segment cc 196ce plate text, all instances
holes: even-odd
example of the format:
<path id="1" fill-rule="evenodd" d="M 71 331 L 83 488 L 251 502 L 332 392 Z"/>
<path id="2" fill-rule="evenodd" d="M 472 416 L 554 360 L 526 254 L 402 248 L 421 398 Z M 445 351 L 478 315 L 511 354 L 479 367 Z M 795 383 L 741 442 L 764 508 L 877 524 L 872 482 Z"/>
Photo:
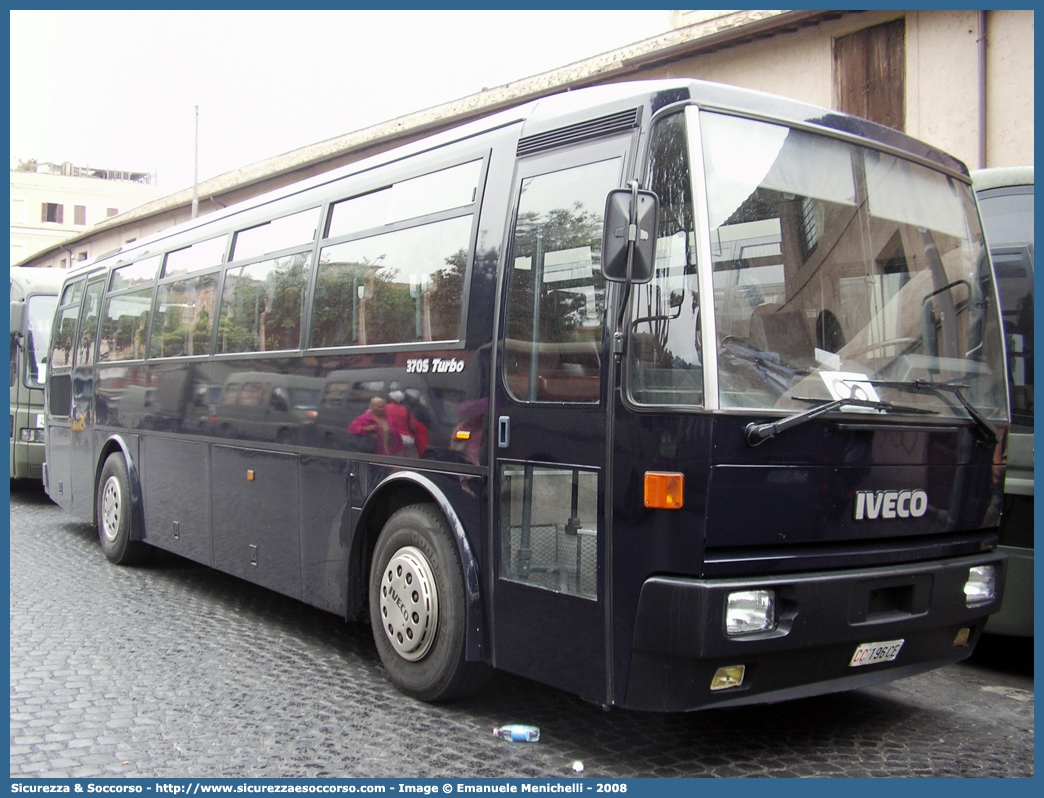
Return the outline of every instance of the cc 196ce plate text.
<path id="1" fill-rule="evenodd" d="M 860 644 L 855 651 L 849 665 L 851 667 L 857 667 L 891 661 L 895 660 L 904 642 L 904 639 Z"/>

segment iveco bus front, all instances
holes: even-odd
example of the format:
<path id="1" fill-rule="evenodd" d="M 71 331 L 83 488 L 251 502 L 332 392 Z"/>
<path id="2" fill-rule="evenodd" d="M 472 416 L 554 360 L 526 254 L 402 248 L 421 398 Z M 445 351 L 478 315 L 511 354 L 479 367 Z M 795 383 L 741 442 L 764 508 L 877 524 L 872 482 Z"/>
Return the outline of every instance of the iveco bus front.
<path id="1" fill-rule="evenodd" d="M 634 601 L 636 623 L 627 704 L 650 708 L 685 708 L 712 703 L 741 703 L 821 692 L 891 679 L 967 656 L 996 600 L 1003 576 L 1003 557 L 980 553 L 995 548 L 1007 417 L 1004 360 L 993 277 L 967 175 L 960 164 L 905 139 L 867 123 L 855 137 L 853 120 L 840 117 L 801 124 L 725 112 L 706 105 L 664 113 L 653 125 L 647 186 L 660 198 L 655 268 L 648 282 L 633 287 L 616 438 L 618 516 L 635 510 L 620 503 L 634 477 L 644 473 L 648 508 L 650 475 L 675 473 L 685 482 L 684 501 L 697 505 L 671 522 L 652 509 L 613 556 L 647 564 L 641 585 L 617 571 L 617 601 Z M 688 574 L 678 570 L 686 549 L 700 553 Z M 664 553 L 642 551 L 652 534 Z"/>

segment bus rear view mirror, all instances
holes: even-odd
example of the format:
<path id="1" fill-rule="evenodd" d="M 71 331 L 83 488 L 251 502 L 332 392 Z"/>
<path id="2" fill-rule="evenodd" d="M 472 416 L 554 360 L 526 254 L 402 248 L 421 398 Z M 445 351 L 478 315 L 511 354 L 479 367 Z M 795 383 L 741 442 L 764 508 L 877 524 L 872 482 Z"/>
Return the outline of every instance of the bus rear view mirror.
<path id="1" fill-rule="evenodd" d="M 13 301 L 10 304 L 10 332 L 11 336 L 21 335 L 25 325 L 25 314 L 26 306 L 25 302 Z"/>
<path id="2" fill-rule="evenodd" d="M 602 271 L 607 281 L 622 282 L 647 283 L 652 279 L 655 254 L 658 207 L 657 197 L 654 192 L 632 189 L 614 189 L 607 197 L 602 252 Z"/>

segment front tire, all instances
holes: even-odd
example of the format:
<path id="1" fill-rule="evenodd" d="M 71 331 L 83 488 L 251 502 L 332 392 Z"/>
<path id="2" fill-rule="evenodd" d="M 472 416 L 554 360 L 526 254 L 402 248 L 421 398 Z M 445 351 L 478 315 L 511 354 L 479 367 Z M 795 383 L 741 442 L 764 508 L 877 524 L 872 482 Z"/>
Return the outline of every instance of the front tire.
<path id="1" fill-rule="evenodd" d="M 141 541 L 131 540 L 132 522 L 132 508 L 129 476 L 123 454 L 115 453 L 107 457 L 100 476 L 96 500 L 99 540 L 105 556 L 114 563 L 122 565 L 132 565 L 144 562 L 151 552 L 150 547 Z"/>
<path id="2" fill-rule="evenodd" d="M 486 663 L 465 661 L 466 611 L 463 571 L 455 542 L 441 514 L 434 505 L 420 504 L 402 508 L 387 521 L 378 539 L 371 564 L 369 595 L 370 618 L 376 647 L 390 678 L 401 691 L 415 698 L 430 702 L 451 700 L 475 692 L 488 680 L 490 668 Z"/>

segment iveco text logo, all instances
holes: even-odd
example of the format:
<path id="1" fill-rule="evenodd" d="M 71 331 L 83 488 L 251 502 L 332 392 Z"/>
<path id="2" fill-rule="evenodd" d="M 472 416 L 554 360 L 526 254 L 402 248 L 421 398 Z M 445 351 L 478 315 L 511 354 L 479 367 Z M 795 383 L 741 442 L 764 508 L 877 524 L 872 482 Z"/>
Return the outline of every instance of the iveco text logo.
<path id="1" fill-rule="evenodd" d="M 860 491 L 856 493 L 855 512 L 854 517 L 856 521 L 867 519 L 919 518 L 927 512 L 928 498 L 926 492 L 921 490 L 907 491 Z"/>

